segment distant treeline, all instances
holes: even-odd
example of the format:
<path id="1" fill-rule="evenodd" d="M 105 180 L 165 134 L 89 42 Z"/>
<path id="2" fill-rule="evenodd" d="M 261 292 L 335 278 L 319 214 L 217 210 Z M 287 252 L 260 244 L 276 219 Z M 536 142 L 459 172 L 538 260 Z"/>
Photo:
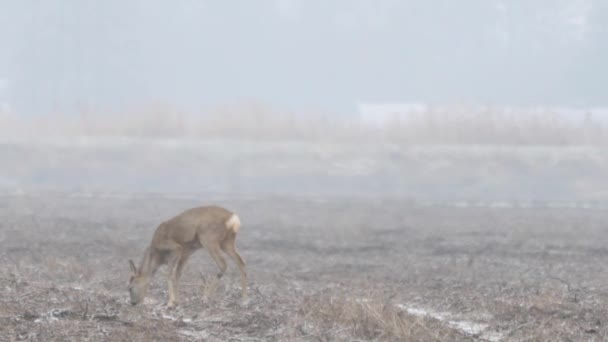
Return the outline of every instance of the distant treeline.
<path id="1" fill-rule="evenodd" d="M 101 137 L 105 138 L 120 137 L 150 139 L 182 139 L 199 140 L 224 139 L 266 141 L 320 141 L 351 142 L 380 142 L 414 144 L 469 144 L 492 145 L 589 145 L 608 144 L 608 124 L 589 115 L 585 120 L 570 120 L 562 113 L 558 114 L 550 111 L 538 112 L 530 115 L 489 109 L 468 111 L 459 106 L 457 111 L 444 107 L 419 112 L 405 116 L 389 116 L 372 124 L 358 114 L 348 115 L 333 115 L 322 113 L 294 113 L 277 110 L 261 105 L 238 105 L 204 110 L 194 113 L 166 105 L 157 104 L 118 111 L 104 111 L 87 108 L 74 115 L 55 114 L 32 116 L 24 116 L 0 111 L 0 139 L 37 137 Z"/>

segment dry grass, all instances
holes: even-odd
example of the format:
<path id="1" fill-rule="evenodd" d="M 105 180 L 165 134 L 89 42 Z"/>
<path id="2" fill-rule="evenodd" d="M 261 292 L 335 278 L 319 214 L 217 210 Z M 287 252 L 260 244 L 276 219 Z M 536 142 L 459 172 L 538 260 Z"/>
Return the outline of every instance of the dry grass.
<path id="1" fill-rule="evenodd" d="M 25 117 L 8 113 L 0 113 L 0 133 L 7 137 L 42 137 L 121 137 L 150 139 L 171 138 L 200 140 L 223 139 L 270 141 L 389 142 L 407 144 L 447 144 L 534 145 L 608 145 L 608 129 L 605 122 L 596 120 L 581 122 L 564 120 L 550 111 L 541 112 L 523 107 L 517 115 L 512 115 L 499 108 L 483 108 L 450 106 L 433 108 L 404 119 L 389 120 L 380 126 L 370 125 L 360 120 L 357 115 L 332 115 L 321 113 L 294 114 L 258 104 L 237 105 L 211 109 L 195 114 L 164 104 L 160 103 L 117 111 L 84 109 L 77 115 L 54 114 L 45 116 Z"/>
<path id="2" fill-rule="evenodd" d="M 11 340 L 40 341 L 60 340 L 65 341 L 102 341 L 106 340 L 127 341 L 196 341 L 201 339 L 215 341 L 227 340 L 284 341 L 465 341 L 474 339 L 448 326 L 438 320 L 413 316 L 394 306 L 390 298 L 364 289 L 323 290 L 306 295 L 292 290 L 286 295 L 281 292 L 273 294 L 263 293 L 257 286 L 252 286 L 251 302 L 244 306 L 234 300 L 239 296 L 235 289 L 225 289 L 203 304 L 186 289 L 188 301 L 176 311 L 167 311 L 159 306 L 146 305 L 134 308 L 125 303 L 115 289 L 105 290 L 98 287 L 86 289 L 57 285 L 47 282 L 29 282 L 30 275 L 10 273 L 0 280 L 5 289 L 0 312 L 0 332 Z M 368 298 L 358 299 L 355 293 L 368 292 Z"/>
<path id="3" fill-rule="evenodd" d="M 604 319 L 608 313 L 600 303 L 602 295 L 598 298 L 588 290 L 582 289 L 557 289 L 546 287 L 525 295 L 504 294 L 497 296 L 492 304 L 492 310 L 498 319 L 510 323 L 504 334 L 506 340 L 516 340 L 525 338 L 530 341 L 547 341 L 551 340 L 564 341 L 605 341 L 608 336 L 608 331 Z"/>
<path id="4" fill-rule="evenodd" d="M 297 306 L 296 330 L 305 336 L 312 336 L 321 341 L 347 340 L 376 341 L 443 341 L 466 340 L 471 339 L 457 330 L 451 329 L 438 320 L 428 317 L 418 317 L 407 313 L 393 304 L 391 297 L 387 297 L 380 294 L 369 293 L 364 297 L 360 297 L 353 293 L 342 293 L 334 291 L 326 291 L 312 295 L 305 296 Z"/>
<path id="5" fill-rule="evenodd" d="M 156 224 L 171 214 L 198 203 L 201 199 L 125 198 L 77 198 L 55 195 L 0 197 L 0 340 L 49 341 L 381 341 L 488 341 L 493 332 L 503 341 L 604 341 L 608 336 L 608 312 L 606 232 L 607 212 L 599 210 L 546 210 L 420 207 L 397 200 L 333 201 L 318 202 L 286 198 L 227 199 L 217 204 L 237 209 L 245 224 L 238 245 L 250 269 L 250 302 L 241 304 L 237 270 L 232 266 L 211 299 L 202 295 L 217 267 L 204 251 L 195 254 L 185 271 L 179 309 L 168 313 L 162 306 L 167 297 L 165 269 L 161 269 L 151 286 L 149 298 L 141 307 L 127 305 L 128 258 L 139 258 Z M 480 331 L 470 334 L 459 328 L 464 321 L 483 325 Z M 410 308 L 426 309 L 427 315 L 416 315 Z"/>

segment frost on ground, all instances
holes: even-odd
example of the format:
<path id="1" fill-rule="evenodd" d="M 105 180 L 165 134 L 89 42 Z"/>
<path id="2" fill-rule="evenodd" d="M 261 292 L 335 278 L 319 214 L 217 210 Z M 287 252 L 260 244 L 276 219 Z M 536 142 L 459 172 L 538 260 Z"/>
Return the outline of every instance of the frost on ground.
<path id="1" fill-rule="evenodd" d="M 396 304 L 396 308 L 403 310 L 412 315 L 419 317 L 429 317 L 438 320 L 446 325 L 463 333 L 468 336 L 476 337 L 480 340 L 494 342 L 501 341 L 503 338 L 503 334 L 499 332 L 487 331 L 491 324 L 462 319 L 453 313 L 443 312 L 437 312 L 430 310 L 404 304 Z M 492 319 L 485 316 L 485 321 L 489 321 Z"/>
<path id="2" fill-rule="evenodd" d="M 237 272 L 233 264 L 214 295 L 204 297 L 207 282 L 216 274 L 216 266 L 204 250 L 195 253 L 186 268 L 180 287 L 181 303 L 177 310 L 167 311 L 163 306 L 167 298 L 165 270 L 161 269 L 152 284 L 148 298 L 140 307 L 127 304 L 128 258 L 139 259 L 158 223 L 180 211 L 207 201 L 184 198 L 99 196 L 77 197 L 56 193 L 0 197 L 0 340 L 51 341 L 201 341 L 403 341 L 561 341 L 600 341 L 608 339 L 608 249 L 608 211 L 577 208 L 456 207 L 421 205 L 394 199 L 339 199 L 309 200 L 289 197 L 215 197 L 214 202 L 236 210 L 244 223 L 237 244 L 250 269 L 249 302 L 241 303 Z"/>

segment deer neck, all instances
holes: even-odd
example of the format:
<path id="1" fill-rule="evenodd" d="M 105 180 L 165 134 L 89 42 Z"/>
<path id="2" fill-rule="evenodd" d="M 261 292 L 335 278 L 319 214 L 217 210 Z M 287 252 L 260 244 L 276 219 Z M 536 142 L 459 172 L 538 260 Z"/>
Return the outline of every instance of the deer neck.
<path id="1" fill-rule="evenodd" d="M 160 262 L 158 254 L 154 248 L 150 247 L 146 249 L 139 269 L 141 275 L 149 279 L 154 276 L 155 273 L 160 266 Z"/>

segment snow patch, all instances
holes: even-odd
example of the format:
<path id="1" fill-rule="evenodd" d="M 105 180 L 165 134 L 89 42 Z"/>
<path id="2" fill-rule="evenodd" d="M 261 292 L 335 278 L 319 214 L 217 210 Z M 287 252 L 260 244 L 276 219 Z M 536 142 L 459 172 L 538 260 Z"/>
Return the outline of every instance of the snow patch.
<path id="1" fill-rule="evenodd" d="M 497 342 L 503 340 L 503 336 L 500 332 L 486 331 L 490 324 L 466 320 L 456 319 L 453 314 L 446 312 L 439 312 L 418 307 L 401 304 L 396 304 L 395 307 L 417 317 L 429 317 L 445 323 L 450 327 L 459 331 L 467 335 L 476 336 L 482 341 Z"/>

